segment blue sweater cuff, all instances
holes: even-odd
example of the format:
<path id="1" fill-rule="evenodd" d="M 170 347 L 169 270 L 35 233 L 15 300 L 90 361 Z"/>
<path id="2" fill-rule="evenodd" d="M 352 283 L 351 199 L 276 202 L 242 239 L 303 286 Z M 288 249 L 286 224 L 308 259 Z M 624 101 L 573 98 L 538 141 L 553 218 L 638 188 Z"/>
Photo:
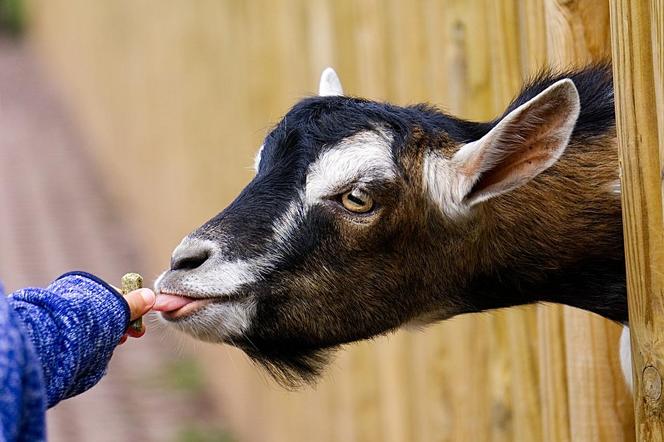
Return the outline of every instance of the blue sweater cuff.
<path id="1" fill-rule="evenodd" d="M 129 305 L 121 294 L 117 292 L 115 288 L 100 278 L 92 274 L 82 271 L 72 271 L 64 274 L 57 278 L 56 281 L 57 281 L 76 276 L 87 279 L 99 285 L 108 291 L 120 301 L 120 304 L 124 311 L 125 320 L 124 327 L 124 331 L 128 328 L 130 321 L 130 316 L 131 314 Z"/>
<path id="2" fill-rule="evenodd" d="M 72 272 L 62 276 L 45 289 L 28 288 L 15 293 L 9 299 L 25 324 L 36 351 L 42 363 L 49 408 L 62 400 L 80 393 L 95 385 L 105 373 L 106 367 L 114 350 L 129 324 L 129 308 L 125 300 L 109 285 L 95 276 L 82 272 Z"/>

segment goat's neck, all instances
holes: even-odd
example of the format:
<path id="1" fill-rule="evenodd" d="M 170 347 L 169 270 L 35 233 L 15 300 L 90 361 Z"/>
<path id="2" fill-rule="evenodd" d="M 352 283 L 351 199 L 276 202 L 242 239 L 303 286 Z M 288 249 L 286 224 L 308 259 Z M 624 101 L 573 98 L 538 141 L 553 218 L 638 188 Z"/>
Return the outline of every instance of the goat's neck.
<path id="1" fill-rule="evenodd" d="M 572 143 L 565 157 L 548 172 L 535 181 L 488 205 L 483 210 L 479 238 L 474 247 L 477 262 L 482 263 L 473 271 L 466 290 L 476 309 L 483 310 L 537 302 L 557 302 L 585 309 L 614 320 L 627 321 L 626 289 L 620 199 L 616 190 L 617 171 L 614 139 L 608 137 L 590 144 Z"/>
<path id="2" fill-rule="evenodd" d="M 598 258 L 570 266 L 548 271 L 546 275 L 540 274 L 535 276 L 527 270 L 504 266 L 495 269 L 493 273 L 479 273 L 474 276 L 466 288 L 468 295 L 471 299 L 475 311 L 479 311 L 542 302 L 551 302 L 569 305 L 593 312 L 613 320 L 627 322 L 627 307 L 625 285 L 624 262 L 615 260 Z"/>

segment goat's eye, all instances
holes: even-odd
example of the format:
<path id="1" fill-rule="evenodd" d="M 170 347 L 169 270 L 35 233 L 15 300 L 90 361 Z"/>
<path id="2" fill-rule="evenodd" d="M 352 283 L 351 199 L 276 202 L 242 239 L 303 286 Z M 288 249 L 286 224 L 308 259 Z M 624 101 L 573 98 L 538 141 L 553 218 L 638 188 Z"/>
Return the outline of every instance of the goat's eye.
<path id="1" fill-rule="evenodd" d="M 354 189 L 347 192 L 342 195 L 341 200 L 342 205 L 348 210 L 355 213 L 366 213 L 373 209 L 374 203 L 371 197 L 365 192 L 358 189 Z"/>

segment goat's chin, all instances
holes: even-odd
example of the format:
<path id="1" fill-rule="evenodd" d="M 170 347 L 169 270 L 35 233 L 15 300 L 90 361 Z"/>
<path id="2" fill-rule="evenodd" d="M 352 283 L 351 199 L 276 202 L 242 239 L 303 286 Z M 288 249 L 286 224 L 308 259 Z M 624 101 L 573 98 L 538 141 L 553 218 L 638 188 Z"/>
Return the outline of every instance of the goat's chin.
<path id="1" fill-rule="evenodd" d="M 291 390 L 295 390 L 307 386 L 311 386 L 315 384 L 330 361 L 335 348 L 280 351 L 273 350 L 265 352 L 245 340 L 241 347 L 255 364 L 266 371 L 281 387 Z"/>
<path id="2" fill-rule="evenodd" d="M 303 350 L 296 345 L 263 344 L 257 339 L 253 340 L 248 334 L 251 323 L 255 314 L 255 305 L 249 301 L 227 303 L 209 303 L 192 313 L 181 316 L 160 315 L 163 321 L 170 326 L 199 340 L 212 343 L 224 343 L 238 347 L 244 351 L 255 364 L 266 371 L 278 384 L 287 389 L 294 390 L 307 385 L 314 385 L 331 358 L 335 347 L 318 349 L 308 348 Z"/>
<path id="3" fill-rule="evenodd" d="M 246 333 L 255 315 L 255 304 L 250 301 L 244 301 L 232 302 L 227 301 L 223 302 L 211 302 L 204 305 L 195 311 L 185 315 L 161 314 L 161 318 L 169 325 L 199 340 L 214 343 L 228 343 L 233 344 L 234 339 L 238 339 Z"/>

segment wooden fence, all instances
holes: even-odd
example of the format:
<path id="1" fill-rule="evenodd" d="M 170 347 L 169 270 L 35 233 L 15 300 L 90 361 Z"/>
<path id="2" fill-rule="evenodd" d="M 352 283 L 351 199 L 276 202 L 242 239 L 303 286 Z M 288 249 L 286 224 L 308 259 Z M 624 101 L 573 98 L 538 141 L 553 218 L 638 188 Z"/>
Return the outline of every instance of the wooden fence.
<path id="1" fill-rule="evenodd" d="M 611 0 L 611 14 L 615 91 L 621 166 L 623 210 L 629 298 L 629 313 L 632 338 L 635 388 L 636 432 L 638 440 L 664 440 L 664 398 L 662 394 L 662 375 L 664 371 L 664 348 L 662 340 L 664 329 L 664 219 L 663 215 L 664 183 L 664 1 L 658 0 L 648 2 Z"/>
<path id="2" fill-rule="evenodd" d="M 541 67 L 578 65 L 611 57 L 611 31 L 608 2 L 557 0 L 202 0 L 198 1 L 128 0 L 31 0 L 32 38 L 50 69 L 64 86 L 112 191 L 141 215 L 136 221 L 147 247 L 154 251 L 154 270 L 167 266 L 169 253 L 182 236 L 220 210 L 251 178 L 252 158 L 268 128 L 298 99 L 314 92 L 321 69 L 330 64 L 337 69 L 348 93 L 402 104 L 429 101 L 465 118 L 489 119 L 501 111 L 526 78 Z M 617 354 L 620 327 L 596 316 L 563 306 L 534 306 L 488 314 L 463 316 L 417 333 L 405 332 L 346 348 L 316 390 L 288 393 L 271 384 L 235 350 L 214 346 L 194 346 L 206 366 L 209 384 L 239 440 L 256 441 L 562 441 L 629 440 L 634 438 L 633 405 L 622 381 Z M 660 14 L 659 27 L 652 27 L 662 49 L 662 1 L 655 1 L 649 13 Z M 659 82 L 657 101 L 662 105 L 662 58 L 653 66 Z M 134 169 L 120 171 L 121 156 L 134 156 Z M 617 67 L 618 76 L 633 75 L 641 65 Z M 613 5 L 614 17 L 631 17 L 618 0 Z M 630 26 L 614 22 L 614 39 L 625 38 L 620 26 Z M 613 49 L 614 56 L 629 57 L 628 49 Z M 629 131 L 621 135 L 627 144 L 635 134 Z M 664 140 L 660 106 L 659 139 Z M 653 329 L 638 338 L 648 343 Z M 654 118 L 648 133 L 657 135 Z M 626 102 L 625 90 L 617 95 Z"/>

